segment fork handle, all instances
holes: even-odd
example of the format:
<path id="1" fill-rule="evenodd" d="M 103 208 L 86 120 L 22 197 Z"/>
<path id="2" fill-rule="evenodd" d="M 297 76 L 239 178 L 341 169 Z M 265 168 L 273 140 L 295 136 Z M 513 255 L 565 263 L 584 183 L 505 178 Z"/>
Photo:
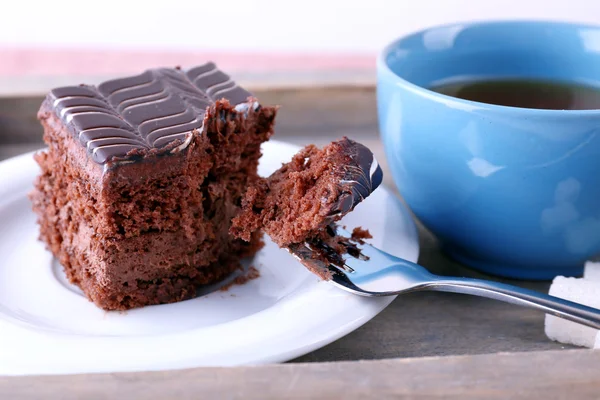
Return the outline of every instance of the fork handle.
<path id="1" fill-rule="evenodd" d="M 552 315 L 582 324 L 596 329 L 600 329 L 600 310 L 570 301 L 531 290 L 501 283 L 467 278 L 441 278 L 423 286 L 421 290 L 427 290 L 467 294 L 485 297 L 531 308 L 540 310 Z"/>

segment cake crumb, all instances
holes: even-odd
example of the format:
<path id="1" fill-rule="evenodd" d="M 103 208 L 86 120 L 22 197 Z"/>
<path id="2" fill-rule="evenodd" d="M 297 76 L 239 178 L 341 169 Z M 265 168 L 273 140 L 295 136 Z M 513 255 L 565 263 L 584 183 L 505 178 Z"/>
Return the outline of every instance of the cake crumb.
<path id="1" fill-rule="evenodd" d="M 253 266 L 250 266 L 247 272 L 244 274 L 240 276 L 235 278 L 233 282 L 236 284 L 240 285 L 246 283 L 251 280 L 257 279 L 260 275 L 260 271 Z"/>
<path id="2" fill-rule="evenodd" d="M 371 151 L 363 145 L 345 137 L 319 149 L 314 145 L 308 145 L 293 157 L 292 161 L 287 163 L 268 177 L 257 180 L 247 190 L 242 200 L 242 210 L 232 221 L 230 234 L 237 238 L 247 240 L 253 232 L 263 230 L 280 248 L 304 242 L 308 238 L 314 237 L 328 225 L 339 220 L 380 185 L 382 177 L 382 173 Z M 320 207 L 314 207 L 315 202 Z"/>
<path id="3" fill-rule="evenodd" d="M 364 244 L 364 239 L 372 239 L 373 237 L 370 233 L 368 229 L 364 229 L 361 227 L 355 227 L 352 232 L 351 237 L 351 239 L 362 244 Z"/>
<path id="4" fill-rule="evenodd" d="M 254 232 L 263 230 L 279 247 L 286 248 L 309 270 L 324 280 L 331 280 L 337 268 L 346 270 L 345 255 L 364 261 L 368 259 L 359 246 L 366 239 L 373 238 L 367 229 L 355 228 L 350 238 L 337 233 L 337 222 L 352 210 L 381 184 L 383 174 L 371 151 L 366 146 L 344 137 L 319 149 L 314 145 L 308 145 L 293 157 L 292 161 L 284 165 L 268 177 L 254 182 L 242 199 L 242 210 L 232 221 L 230 234 L 246 241 Z"/>
<path id="5" fill-rule="evenodd" d="M 229 290 L 232 286 L 237 285 L 242 285 L 250 281 L 260 277 L 260 271 L 253 266 L 250 266 L 247 271 L 219 289 L 221 291 L 225 291 Z"/>

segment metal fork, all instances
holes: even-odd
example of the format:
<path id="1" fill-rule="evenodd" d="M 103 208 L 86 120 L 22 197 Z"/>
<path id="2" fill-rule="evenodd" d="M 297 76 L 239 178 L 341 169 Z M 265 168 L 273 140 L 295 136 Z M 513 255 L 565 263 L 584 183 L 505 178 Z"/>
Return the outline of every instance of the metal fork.
<path id="1" fill-rule="evenodd" d="M 331 239 L 338 240 L 347 250 L 342 259 L 329 244 L 330 240 L 317 239 L 289 246 L 287 250 L 312 271 L 325 278 L 340 288 L 358 295 L 371 297 L 380 296 L 389 296 L 420 291 L 435 291 L 461 293 L 485 297 L 539 310 L 552 315 L 600 330 L 600 310 L 573 302 L 538 292 L 506 284 L 478 279 L 435 276 L 418 264 L 393 256 L 360 240 L 353 240 L 350 233 L 334 225 L 330 225 L 327 230 Z"/>

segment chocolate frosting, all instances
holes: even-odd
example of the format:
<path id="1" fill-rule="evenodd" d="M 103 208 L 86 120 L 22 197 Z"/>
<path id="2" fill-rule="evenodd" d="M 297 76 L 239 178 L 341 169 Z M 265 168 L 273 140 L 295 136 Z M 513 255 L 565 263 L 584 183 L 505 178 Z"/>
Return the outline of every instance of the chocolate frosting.
<path id="1" fill-rule="evenodd" d="M 248 101 L 251 94 L 240 87 L 211 62 L 186 71 L 164 68 L 148 70 L 139 75 L 107 81 L 95 87 L 86 85 L 58 88 L 51 91 L 46 101 L 79 142 L 86 147 L 89 155 L 96 163 L 103 164 L 112 160 L 127 160 L 137 158 L 146 151 L 169 150 L 189 142 L 193 130 L 202 128 L 206 108 L 223 98 L 235 105 Z"/>
<path id="2" fill-rule="evenodd" d="M 340 185 L 343 189 L 341 194 L 332 207 L 331 214 L 336 216 L 343 215 L 351 211 L 362 201 L 367 197 L 381 184 L 383 177 L 383 173 L 379 165 L 372 152 L 366 146 L 345 137 L 338 142 L 343 148 L 346 156 L 350 158 L 350 162 L 341 165 L 342 171 Z"/>

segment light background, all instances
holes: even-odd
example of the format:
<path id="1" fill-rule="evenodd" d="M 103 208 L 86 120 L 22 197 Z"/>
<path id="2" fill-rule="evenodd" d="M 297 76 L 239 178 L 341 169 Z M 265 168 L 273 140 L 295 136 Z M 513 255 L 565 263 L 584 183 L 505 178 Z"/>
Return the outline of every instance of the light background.
<path id="1" fill-rule="evenodd" d="M 363 0 L 359 1 L 337 0 L 308 0 L 300 1 L 278 0 L 176 0 L 146 1 L 110 0 L 48 1 L 10 0 L 3 3 L 0 27 L 0 46 L 35 46 L 102 48 L 124 48 L 174 50 L 218 49 L 227 51 L 330 52 L 375 53 L 387 42 L 400 35 L 432 25 L 451 22 L 487 19 L 555 19 L 596 23 L 600 23 L 600 0 Z"/>
<path id="2" fill-rule="evenodd" d="M 251 88 L 264 87 L 344 85 L 372 85 L 375 81 L 375 56 L 387 43 L 400 36 L 431 26 L 462 21 L 524 19 L 573 21 L 600 25 L 600 0 L 307 0 L 301 1 L 279 0 L 147 0 L 64 0 L 9 0 L 2 3 L 0 14 L 0 96 L 44 93 L 54 87 L 85 82 L 91 84 L 123 75 L 136 74 L 148 68 L 198 65 L 211 59 L 243 85 Z"/>

